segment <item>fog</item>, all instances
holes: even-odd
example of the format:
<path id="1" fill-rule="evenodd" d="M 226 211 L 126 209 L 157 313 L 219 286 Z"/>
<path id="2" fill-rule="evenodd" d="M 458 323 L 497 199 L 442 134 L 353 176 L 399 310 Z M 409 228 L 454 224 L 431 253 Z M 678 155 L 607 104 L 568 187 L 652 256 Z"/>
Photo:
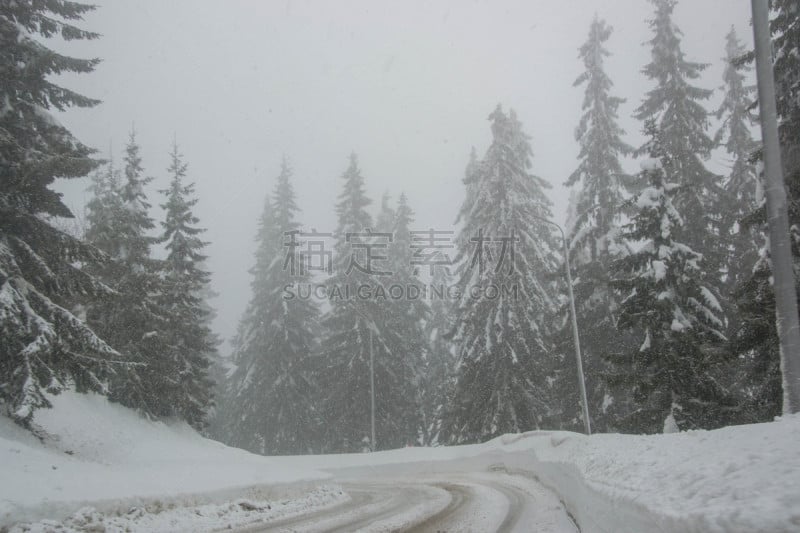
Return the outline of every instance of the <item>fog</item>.
<path id="1" fill-rule="evenodd" d="M 605 68 L 615 84 L 614 94 L 628 99 L 619 112 L 629 144 L 640 144 L 640 124 L 629 117 L 650 86 L 640 71 L 649 59 L 647 23 L 653 8 L 646 0 L 603 0 L 452 2 L 196 1 L 102 1 L 80 26 L 103 34 L 102 40 L 57 44 L 57 48 L 74 56 L 103 58 L 95 73 L 65 78 L 66 86 L 104 101 L 95 109 L 72 109 L 58 117 L 80 140 L 119 160 L 130 129 L 135 125 L 147 174 L 155 178 L 149 191 L 155 219 L 160 219 L 158 190 L 167 187 L 168 152 L 174 136 L 189 165 L 189 179 L 196 183 L 199 202 L 195 210 L 206 232 L 217 307 L 217 332 L 229 339 L 249 298 L 249 269 L 253 263 L 253 239 L 265 194 L 272 189 L 284 153 L 291 160 L 303 227 L 331 232 L 336 226 L 334 207 L 350 152 L 357 152 L 375 213 L 383 193 L 406 193 L 416 213 L 416 228 L 451 229 L 464 193 L 461 181 L 472 145 L 482 155 L 491 138 L 486 117 L 498 103 L 516 110 L 533 142 L 533 172 L 549 181 L 556 220 L 564 221 L 568 193 L 561 184 L 576 166 L 578 147 L 573 134 L 580 115 L 584 88 L 571 86 L 584 67 L 576 57 L 595 12 L 614 26 Z M 685 0 L 676 7 L 675 20 L 684 33 L 683 48 L 690 60 L 712 63 L 697 84 L 710 89 L 721 85 L 725 35 L 733 25 L 747 46 L 752 46 L 747 0 Z M 56 184 L 79 217 L 88 198 L 86 179 Z M 725 157 L 717 151 L 708 166 L 713 171 L 725 167 Z M 706 109 L 715 110 L 720 96 L 717 91 Z M 629 159 L 625 169 L 635 172 L 637 164 Z"/>

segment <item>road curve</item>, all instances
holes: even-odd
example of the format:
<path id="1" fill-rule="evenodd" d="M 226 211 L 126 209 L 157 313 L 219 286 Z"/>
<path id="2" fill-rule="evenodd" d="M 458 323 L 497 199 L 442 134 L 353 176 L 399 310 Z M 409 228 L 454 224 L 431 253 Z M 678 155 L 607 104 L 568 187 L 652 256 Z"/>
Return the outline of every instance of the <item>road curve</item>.
<path id="1" fill-rule="evenodd" d="M 318 510 L 310 509 L 301 515 L 252 525 L 237 532 L 375 532 L 398 531 L 412 533 L 443 532 L 534 532 L 577 533 L 577 529 L 556 497 L 532 478 L 500 472 L 484 472 L 439 474 L 435 477 L 414 479 L 402 478 L 376 480 L 371 478 L 349 480 L 340 485 L 350 498 L 342 504 Z"/>

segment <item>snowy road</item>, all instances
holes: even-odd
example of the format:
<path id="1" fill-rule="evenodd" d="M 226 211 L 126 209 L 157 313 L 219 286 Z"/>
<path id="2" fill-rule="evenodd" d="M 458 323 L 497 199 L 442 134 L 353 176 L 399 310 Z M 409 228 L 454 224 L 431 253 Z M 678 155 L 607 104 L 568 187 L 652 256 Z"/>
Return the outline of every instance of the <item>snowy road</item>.
<path id="1" fill-rule="evenodd" d="M 430 477 L 398 477 L 387 480 L 377 472 L 360 479 L 347 479 L 340 484 L 349 497 L 342 503 L 317 510 L 313 509 L 291 518 L 255 523 L 236 531 L 249 533 L 262 532 L 348 532 L 352 531 L 457 532 L 467 531 L 484 532 L 564 532 L 575 533 L 577 529 L 560 502 L 553 494 L 530 477 L 498 471 L 468 473 L 448 473 Z"/>

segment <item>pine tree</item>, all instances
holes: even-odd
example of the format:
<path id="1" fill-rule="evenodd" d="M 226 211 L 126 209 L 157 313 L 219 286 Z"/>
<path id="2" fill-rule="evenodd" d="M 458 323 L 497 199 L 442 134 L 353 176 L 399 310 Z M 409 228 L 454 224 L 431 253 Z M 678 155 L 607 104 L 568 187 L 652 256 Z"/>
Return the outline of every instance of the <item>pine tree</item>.
<path id="1" fill-rule="evenodd" d="M 531 146 L 513 109 L 507 116 L 499 105 L 489 117 L 493 141 L 467 188 L 472 194 L 462 205 L 460 218 L 465 222 L 457 243 L 457 286 L 461 294 L 455 314 L 457 318 L 455 333 L 459 361 L 456 386 L 447 410 L 441 440 L 453 443 L 477 442 L 508 432 L 517 432 L 538 428 L 553 406 L 547 388 L 546 368 L 552 355 L 547 320 L 555 308 L 545 276 L 553 274 L 557 267 L 553 251 L 558 249 L 550 227 L 543 219 L 551 218 L 550 203 L 544 192 L 547 183 L 530 173 Z"/>
<path id="2" fill-rule="evenodd" d="M 569 187 L 580 185 L 576 207 L 576 218 L 571 237 L 573 253 L 578 264 L 598 261 L 601 256 L 608 254 L 609 244 L 613 247 L 615 238 L 614 230 L 618 227 L 625 191 L 626 180 L 619 159 L 634 150 L 621 139 L 624 132 L 617 123 L 617 109 L 624 100 L 610 95 L 612 83 L 604 71 L 603 58 L 610 55 L 604 45 L 613 30 L 602 20 L 595 17 L 590 29 L 588 41 L 579 49 L 586 69 L 576 80 L 574 86 L 586 84 L 583 106 L 584 113 L 574 135 L 580 144 L 579 165 L 564 184 Z"/>
<path id="3" fill-rule="evenodd" d="M 109 288 L 88 273 L 83 266 L 104 264 L 108 258 L 97 250 L 56 229 L 43 219 L 48 216 L 73 217 L 51 185 L 58 178 L 74 178 L 84 176 L 97 167 L 98 161 L 92 158 L 93 150 L 82 144 L 52 116 L 50 109 L 62 111 L 70 107 L 92 107 L 99 102 L 57 85 L 48 77 L 61 73 L 89 73 L 100 61 L 72 58 L 54 52 L 41 40 L 57 36 L 67 41 L 98 38 L 98 34 L 85 31 L 73 25 L 94 7 L 76 2 L 3 2 L 0 6 L 0 103 L 0 298 L 0 410 L 19 424 L 30 427 L 36 409 L 51 407 L 47 394 L 71 388 L 107 393 L 107 379 L 112 370 L 111 362 L 122 357 L 89 328 L 82 319 L 82 309 L 89 299 L 110 293 Z"/>
<path id="4" fill-rule="evenodd" d="M 206 421 L 205 417 L 212 403 L 212 384 L 207 375 L 211 358 L 216 358 L 216 340 L 207 325 L 208 311 L 202 296 L 210 284 L 210 273 L 202 269 L 202 263 L 206 258 L 202 250 L 208 245 L 198 236 L 206 230 L 196 227 L 199 221 L 192 211 L 197 202 L 194 196 L 194 183 L 185 183 L 187 168 L 175 142 L 170 156 L 171 162 L 167 172 L 172 176 L 169 188 L 161 191 L 165 198 L 165 203 L 161 205 L 165 212 L 165 219 L 161 224 L 163 232 L 159 242 L 166 243 L 167 257 L 162 266 L 163 290 L 158 296 L 160 308 L 170 317 L 165 330 L 161 334 L 169 349 L 161 356 L 168 358 L 167 364 L 171 369 L 167 376 L 167 386 L 161 389 L 162 400 L 170 402 L 176 413 L 198 430 L 204 430 Z"/>
<path id="5" fill-rule="evenodd" d="M 723 146 L 731 161 L 731 171 L 724 184 L 725 192 L 724 200 L 726 205 L 722 211 L 721 225 L 722 237 L 728 248 L 726 264 L 727 275 L 725 281 L 726 293 L 730 293 L 750 276 L 758 254 L 757 240 L 751 229 L 741 223 L 755 209 L 758 178 L 751 160 L 758 147 L 750 131 L 756 120 L 750 108 L 755 97 L 755 87 L 746 83 L 746 73 L 753 69 L 746 64 L 739 64 L 739 60 L 746 52 L 732 27 L 726 38 L 726 67 L 724 73 L 724 98 L 715 116 L 723 121 L 714 138 L 715 145 Z"/>
<path id="6" fill-rule="evenodd" d="M 716 144 L 723 146 L 731 162 L 731 169 L 725 183 L 725 207 L 722 211 L 721 236 L 727 250 L 726 273 L 723 284 L 724 296 L 733 302 L 735 312 L 729 313 L 729 350 L 732 357 L 728 381 L 742 392 L 737 421 L 750 422 L 772 418 L 763 416 L 765 398 L 773 392 L 774 382 L 770 379 L 766 388 L 752 380 L 753 376 L 762 376 L 778 359 L 769 357 L 768 352 L 754 357 L 763 343 L 768 350 L 777 350 L 777 344 L 772 344 L 761 323 L 764 299 L 773 295 L 757 295 L 768 284 L 769 270 L 765 262 L 760 259 L 759 242 L 764 236 L 759 234 L 756 221 L 752 214 L 759 204 L 760 184 L 752 159 L 758 147 L 751 134 L 751 128 L 757 120 L 750 108 L 755 97 L 755 87 L 746 84 L 746 75 L 753 67 L 740 59 L 747 53 L 732 28 L 726 38 L 726 66 L 723 77 L 724 100 L 717 112 L 717 118 L 723 121 L 714 139 Z M 774 316 L 767 322 L 774 323 Z"/>
<path id="7" fill-rule="evenodd" d="M 93 194 L 86 207 L 88 225 L 84 238 L 102 250 L 112 250 L 118 234 L 117 225 L 119 220 L 122 207 L 120 199 L 120 179 L 119 170 L 115 167 L 112 154 L 110 154 L 109 160 L 99 168 L 92 173 L 89 191 Z"/>
<path id="8" fill-rule="evenodd" d="M 425 322 L 425 337 L 428 342 L 425 359 L 422 366 L 421 397 L 421 407 L 423 423 L 423 445 L 438 445 L 446 406 L 453 393 L 455 382 L 455 365 L 456 361 L 451 336 L 454 325 L 452 303 L 449 299 L 452 280 L 450 267 L 444 264 L 436 264 L 429 286 L 428 297 L 430 312 L 429 317 Z M 447 261 L 441 251 L 432 257 L 435 263 Z"/>
<path id="9" fill-rule="evenodd" d="M 737 289 L 736 298 L 739 325 L 732 340 L 732 351 L 744 360 L 747 378 L 743 385 L 746 396 L 741 408 L 740 422 L 754 422 L 769 421 L 782 412 L 783 393 L 778 340 L 775 319 L 775 296 L 773 288 L 766 225 L 766 208 L 763 198 L 757 198 L 758 208 L 747 218 L 746 223 L 760 227 L 765 239 L 751 277 L 743 281 Z M 788 198 L 788 208 L 795 272 L 800 274 L 800 235 L 796 230 L 800 222 L 800 135 L 800 103 L 797 98 L 800 93 L 800 7 L 795 0 L 772 0 L 771 5 L 774 15 L 771 22 L 773 49 L 773 65 L 776 89 L 776 99 L 784 174 Z M 755 56 L 752 52 L 736 63 L 750 63 Z"/>
<path id="10" fill-rule="evenodd" d="M 233 357 L 237 367 L 231 378 L 225 413 L 230 443 L 257 453 L 276 455 L 311 453 L 319 444 L 319 417 L 314 403 L 315 386 L 311 379 L 310 355 L 316 350 L 318 311 L 313 301 L 297 297 L 290 298 L 285 289 L 289 285 L 310 283 L 310 278 L 299 262 L 291 263 L 286 260 L 296 260 L 298 253 L 291 243 L 299 244 L 297 237 L 300 226 L 296 219 L 298 209 L 291 181 L 292 173 L 288 160 L 284 157 L 272 197 L 266 199 L 258 230 L 256 263 L 251 272 L 253 277 L 250 303 L 239 325 Z"/>
<path id="11" fill-rule="evenodd" d="M 625 228 L 623 237 L 642 246 L 613 264 L 614 285 L 622 294 L 619 328 L 643 332 L 638 348 L 614 358 L 615 370 L 611 384 L 631 391 L 637 408 L 619 423 L 627 431 L 650 433 L 680 429 L 709 428 L 724 425 L 728 412 L 732 407 L 730 396 L 715 377 L 720 361 L 716 348 L 725 340 L 721 306 L 713 285 L 706 282 L 709 277 L 704 258 L 685 243 L 685 236 L 695 229 L 688 227 L 675 202 L 680 193 L 679 175 L 675 175 L 668 150 L 661 142 L 661 133 L 652 122 L 648 122 L 646 132 L 650 138 L 647 148 L 652 158 L 643 162 L 642 178 L 650 184 L 634 198 L 638 212 Z"/>
<path id="12" fill-rule="evenodd" d="M 576 187 L 573 222 L 568 227 L 571 263 L 575 269 L 574 290 L 591 419 L 595 430 L 607 429 L 606 410 L 614 400 L 601 376 L 606 372 L 605 355 L 625 349 L 625 341 L 616 330 L 618 303 L 616 296 L 610 289 L 608 272 L 612 262 L 627 251 L 619 236 L 624 202 L 631 180 L 624 175 L 619 158 L 634 152 L 621 138 L 624 132 L 617 123 L 617 110 L 623 99 L 610 95 L 612 83 L 604 71 L 604 58 L 610 55 L 604 45 L 613 31 L 605 22 L 595 16 L 586 43 L 578 50 L 586 69 L 576 80 L 574 86 L 585 85 L 584 113 L 576 130 L 576 140 L 580 143 L 579 166 L 566 181 L 565 186 Z M 561 420 L 567 427 L 580 425 L 580 405 L 576 387 L 577 373 L 573 358 L 572 322 L 565 320 L 559 336 L 561 351 L 566 355 L 559 374 L 561 396 L 567 400 Z"/>
<path id="13" fill-rule="evenodd" d="M 395 334 L 386 337 L 397 341 L 390 351 L 401 355 L 404 361 L 413 371 L 413 379 L 405 384 L 407 392 L 415 394 L 416 406 L 419 410 L 419 436 L 423 443 L 426 432 L 425 415 L 423 405 L 428 376 L 426 362 L 429 356 L 424 329 L 430 310 L 423 297 L 422 284 L 418 278 L 412 260 L 412 233 L 411 226 L 414 221 L 414 213 L 409 204 L 405 193 L 401 193 L 394 215 L 392 230 L 393 242 L 389 248 L 388 259 L 391 276 L 380 279 L 388 293 L 385 324 Z"/>
<path id="14" fill-rule="evenodd" d="M 715 201 L 721 194 L 720 178 L 707 170 L 703 163 L 714 146 L 712 139 L 706 133 L 709 116 L 700 102 L 709 98 L 712 91 L 690 85 L 708 65 L 686 60 L 681 47 L 681 32 L 671 18 L 677 0 L 650 0 L 655 6 L 655 16 L 649 23 L 655 35 L 650 41 L 652 61 L 642 69 L 645 75 L 656 82 L 636 112 L 636 118 L 645 122 L 653 121 L 658 129 L 669 166 L 668 175 L 678 177 L 681 188 L 675 204 L 686 217 L 686 225 L 695 229 L 686 242 L 707 256 L 709 266 L 718 269 L 724 253 L 719 249 L 720 205 Z M 646 154 L 646 146 L 637 153 Z"/>
<path id="15" fill-rule="evenodd" d="M 471 149 L 468 163 L 465 169 L 465 174 L 462 180 L 464 184 L 466 192 L 464 203 L 460 209 L 455 223 L 458 224 L 470 213 L 477 191 L 477 181 L 479 173 L 479 168 L 481 163 L 478 159 L 477 151 L 474 146 Z"/>
<path id="16" fill-rule="evenodd" d="M 345 184 L 337 205 L 338 224 L 336 234 L 334 273 L 329 281 L 330 309 L 323 321 L 326 333 L 319 365 L 321 403 L 325 408 L 327 451 L 359 451 L 370 445 L 370 352 L 373 356 L 377 446 L 384 449 L 403 446 L 416 441 L 419 424 L 416 404 L 414 356 L 408 348 L 403 329 L 392 323 L 396 313 L 387 312 L 386 297 L 379 297 L 380 291 L 386 292 L 383 277 L 390 278 L 387 261 L 377 261 L 369 268 L 366 255 L 385 256 L 390 242 L 383 236 L 371 237 L 367 235 L 372 228 L 372 221 L 366 209 L 370 202 L 364 191 L 364 180 L 359 169 L 357 158 L 353 153 L 348 167 L 342 176 Z M 375 246 L 370 252 L 364 245 Z"/>
<path id="17" fill-rule="evenodd" d="M 228 380 L 233 365 L 229 355 L 221 353 L 220 348 L 223 343 L 222 338 L 212 330 L 218 315 L 217 311 L 211 302 L 220 295 L 208 284 L 199 293 L 200 302 L 204 317 L 202 323 L 210 333 L 209 340 L 212 346 L 209 358 L 208 377 L 211 383 L 211 396 L 214 401 L 208 405 L 205 417 L 207 423 L 203 434 L 215 440 L 225 441 L 223 430 L 224 408 L 222 407 L 227 389 Z M 199 264 L 201 270 L 208 271 L 206 262 L 204 261 Z"/>
<path id="18" fill-rule="evenodd" d="M 167 339 L 160 334 L 166 327 L 167 319 L 156 298 L 163 289 L 160 277 L 160 263 L 150 257 L 150 248 L 156 239 L 147 234 L 156 227 L 148 212 L 150 207 L 144 188 L 153 179 L 144 176 L 139 146 L 132 130 L 125 149 L 123 179 L 118 188 L 109 186 L 104 197 L 96 197 L 90 207 L 90 226 L 87 232 L 90 242 L 111 256 L 114 261 L 105 268 L 93 272 L 116 291 L 113 296 L 93 300 L 87 311 L 87 320 L 90 326 L 112 346 L 136 362 L 137 366 L 124 372 L 118 372 L 112 382 L 111 399 L 154 417 L 177 415 L 171 399 L 161 395 L 174 377 L 164 354 L 167 349 Z M 100 205 L 113 213 L 113 226 L 105 227 Z"/>

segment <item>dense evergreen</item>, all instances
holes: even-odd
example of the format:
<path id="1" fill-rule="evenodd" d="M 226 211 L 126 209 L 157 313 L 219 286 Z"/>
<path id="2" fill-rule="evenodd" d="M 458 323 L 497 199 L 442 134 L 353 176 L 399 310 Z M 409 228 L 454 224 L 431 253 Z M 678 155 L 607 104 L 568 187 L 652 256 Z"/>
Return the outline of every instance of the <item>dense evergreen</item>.
<path id="1" fill-rule="evenodd" d="M 159 306 L 169 318 L 161 335 L 168 347 L 162 357 L 168 358 L 165 364 L 170 368 L 160 393 L 163 399 L 171 403 L 176 414 L 198 429 L 204 429 L 206 422 L 205 417 L 212 404 L 212 385 L 208 373 L 211 359 L 216 359 L 216 339 L 208 326 L 208 308 L 203 297 L 210 285 L 210 273 L 203 269 L 202 264 L 206 257 L 203 252 L 208 243 L 201 240 L 199 235 L 206 230 L 196 227 L 199 221 L 192 211 L 197 202 L 194 196 L 194 183 L 185 183 L 187 167 L 175 143 L 170 155 L 171 161 L 168 171 L 171 177 L 169 188 L 162 191 L 166 202 L 160 206 L 165 210 L 165 221 L 161 223 L 163 231 L 160 241 L 166 245 L 167 256 L 162 266 L 163 288 L 158 296 Z"/>
<path id="2" fill-rule="evenodd" d="M 65 390 L 96 391 L 149 417 L 182 418 L 201 431 L 261 454 L 361 451 L 365 449 L 478 442 L 506 433 L 546 427 L 582 430 L 560 242 L 553 226 L 546 181 L 531 174 L 531 143 L 515 113 L 498 107 L 489 117 L 492 141 L 482 158 L 473 147 L 463 179 L 465 198 L 457 216 L 452 260 L 413 228 L 414 214 L 404 193 L 394 203 L 387 193 L 373 219 L 356 155 L 351 156 L 336 207 L 338 222 L 329 278 L 307 268 L 318 259 L 299 223 L 291 169 L 285 159 L 260 219 L 250 300 L 239 324 L 231 359 L 221 357 L 211 328 L 210 281 L 194 189 L 177 146 L 172 149 L 160 226 L 153 221 L 148 195 L 154 184 L 146 175 L 136 135 L 131 132 L 122 162 L 101 161 L 54 118 L 53 112 L 100 103 L 59 85 L 62 76 L 92 72 L 100 60 L 68 57 L 48 47 L 51 37 L 69 43 L 99 37 L 74 25 L 95 7 L 75 2 L 17 0 L 0 6 L 0 412 L 33 431 L 35 409 L 50 407 L 49 395 Z M 566 229 L 591 415 L 595 430 L 651 433 L 768 420 L 781 412 L 781 375 L 765 211 L 757 168 L 759 145 L 753 138 L 755 89 L 750 85 L 751 59 L 732 28 L 727 37 L 721 102 L 715 114 L 720 126 L 711 138 L 705 103 L 712 93 L 698 85 L 706 65 L 687 60 L 674 16 L 677 0 L 649 0 L 654 7 L 645 77 L 651 85 L 634 116 L 646 124 L 647 143 L 636 151 L 626 144 L 618 115 L 622 103 L 605 69 L 612 28 L 596 15 L 578 55 L 585 70 L 573 83 L 583 91 L 582 113 L 574 135 L 580 150 L 565 185 L 571 189 Z M 800 275 L 800 11 L 797 0 L 771 0 L 778 112 L 796 271 Z M 52 185 L 57 178 L 78 178 L 91 177 L 85 232 L 66 233 L 61 218 L 73 216 Z M 642 158 L 642 173 L 627 177 L 621 161 L 631 154 Z M 728 168 L 723 177 L 709 171 L 705 164 L 713 151 Z M 323 315 L 309 287 L 322 282 L 328 297 Z M 376 443 L 370 438 L 371 377 L 374 381 Z"/>
<path id="3" fill-rule="evenodd" d="M 82 321 L 82 306 L 111 292 L 105 285 L 86 271 L 87 264 L 97 267 L 107 262 L 107 257 L 97 250 L 54 228 L 45 217 L 72 217 L 71 213 L 51 186 L 55 179 L 83 177 L 99 164 L 92 156 L 93 150 L 85 146 L 53 118 L 51 109 L 62 110 L 72 107 L 92 107 L 99 102 L 58 85 L 49 78 L 58 73 L 89 73 L 99 61 L 73 58 L 55 52 L 46 46 L 46 38 L 59 37 L 67 41 L 93 39 L 99 35 L 74 26 L 94 6 L 73 2 L 3 2 L 0 6 L 0 103 L 0 245 L 0 410 L 18 423 L 29 426 L 36 409 L 51 406 L 46 393 L 56 393 L 69 388 L 107 393 L 107 378 L 116 369 L 109 363 L 122 357 Z"/>
<path id="4" fill-rule="evenodd" d="M 655 36 L 649 41 L 651 49 L 651 62 L 644 67 L 643 73 L 655 83 L 636 112 L 636 118 L 644 122 L 653 121 L 659 132 L 669 167 L 667 173 L 678 178 L 681 189 L 675 200 L 677 206 L 684 215 L 688 226 L 695 229 L 686 242 L 705 255 L 711 268 L 719 269 L 724 259 L 720 241 L 720 211 L 722 207 L 717 200 L 721 195 L 720 177 L 706 170 L 703 160 L 707 159 L 714 144 L 706 132 L 708 125 L 708 114 L 701 102 L 709 98 L 712 92 L 691 84 L 708 65 L 687 61 L 680 45 L 682 34 L 673 21 L 673 12 L 677 0 L 649 0 L 655 5 L 655 16 L 648 22 Z M 638 153 L 647 154 L 644 146 Z"/>
<path id="5" fill-rule="evenodd" d="M 768 239 L 762 246 L 751 277 L 743 281 L 737 288 L 737 306 L 739 326 L 732 339 L 732 351 L 745 361 L 747 379 L 741 385 L 746 395 L 741 421 L 747 422 L 771 420 L 782 412 L 783 393 L 778 340 L 775 319 L 775 298 L 772 282 Z M 773 63 L 781 149 L 788 200 L 788 209 L 796 276 L 800 271 L 800 236 L 796 230 L 800 221 L 800 103 L 797 98 L 800 93 L 800 8 L 795 0 L 774 0 L 771 4 L 773 12 L 771 24 L 773 47 Z M 760 205 L 745 222 L 761 227 L 766 238 L 766 210 L 763 198 L 756 198 Z M 744 59 L 753 60 L 753 53 L 748 53 Z"/>
<path id="6" fill-rule="evenodd" d="M 382 290 L 388 297 L 386 282 L 391 283 L 387 260 L 375 260 L 368 266 L 367 255 L 385 256 L 390 244 L 388 236 L 366 236 L 372 228 L 372 220 L 366 209 L 370 202 L 364 191 L 364 182 L 354 153 L 342 177 L 344 184 L 337 206 L 338 223 L 336 237 L 333 275 L 328 282 L 331 309 L 324 317 L 325 333 L 319 365 L 321 403 L 324 407 L 327 451 L 358 451 L 370 447 L 370 352 L 374 361 L 376 439 L 378 448 L 401 447 L 417 441 L 419 426 L 416 387 L 415 348 L 410 348 L 409 339 L 402 324 L 394 323 L 393 303 L 387 304 L 385 297 L 379 297 Z M 371 251 L 363 245 L 376 246 Z"/>
<path id="7" fill-rule="evenodd" d="M 538 428 L 552 408 L 545 369 L 553 353 L 548 339 L 554 303 L 549 292 L 549 280 L 543 279 L 558 268 L 553 252 L 557 249 L 550 226 L 543 219 L 551 218 L 550 203 L 545 194 L 546 182 L 530 173 L 532 151 L 529 140 L 513 110 L 508 115 L 499 107 L 489 116 L 493 140 L 484 158 L 466 184 L 469 196 L 462 206 L 460 217 L 464 225 L 458 240 L 458 287 L 462 293 L 455 312 L 457 323 L 455 333 L 459 362 L 456 385 L 442 429 L 442 440 L 451 443 L 482 441 L 501 434 Z"/>
<path id="8" fill-rule="evenodd" d="M 164 355 L 169 340 L 161 334 L 166 328 L 167 318 L 156 297 L 163 289 L 160 273 L 161 264 L 150 256 L 150 247 L 157 240 L 149 234 L 155 227 L 145 189 L 152 178 L 144 176 L 139 146 L 132 130 L 126 146 L 122 179 L 117 189 L 113 169 L 109 170 L 104 196 L 95 198 L 95 202 L 90 206 L 88 235 L 89 241 L 111 256 L 115 262 L 96 273 L 116 291 L 113 296 L 94 301 L 87 309 L 87 322 L 99 335 L 115 348 L 133 359 L 138 364 L 127 372 L 117 372 L 112 382 L 111 397 L 124 405 L 137 409 L 150 416 L 173 416 L 177 414 L 171 400 L 161 396 L 163 389 L 169 388 L 170 368 Z M 104 218 L 104 210 L 109 210 L 113 221 L 109 227 Z"/>
<path id="9" fill-rule="evenodd" d="M 613 31 L 603 20 L 595 17 L 591 25 L 588 39 L 578 51 L 586 69 L 575 81 L 576 86 L 585 85 L 582 116 L 576 131 L 576 139 L 580 146 L 578 167 L 570 176 L 565 185 L 575 187 L 573 212 L 568 229 L 571 263 L 574 269 L 576 308 L 592 423 L 597 431 L 608 428 L 607 411 L 614 400 L 601 376 L 606 372 L 605 355 L 625 350 L 626 336 L 621 336 L 616 330 L 618 303 L 616 296 L 609 288 L 609 269 L 612 262 L 627 251 L 619 236 L 625 198 L 632 179 L 625 176 L 619 159 L 634 150 L 622 140 L 623 131 L 617 123 L 617 111 L 623 100 L 610 94 L 613 84 L 604 71 L 604 58 L 610 55 L 604 45 Z M 559 394 L 566 403 L 560 422 L 567 427 L 580 427 L 580 411 L 571 322 L 565 319 L 559 338 L 566 359 L 559 367 Z M 626 400 L 619 398 L 618 404 Z"/>
<path id="10" fill-rule="evenodd" d="M 715 116 L 723 121 L 714 138 L 715 144 L 723 147 L 729 159 L 730 171 L 724 183 L 725 194 L 722 199 L 724 207 L 721 212 L 721 236 L 729 251 L 725 258 L 726 272 L 725 280 L 726 296 L 751 275 L 758 251 L 757 239 L 752 229 L 741 222 L 756 208 L 757 200 L 758 177 L 752 160 L 758 144 L 753 140 L 751 130 L 757 119 L 750 108 L 755 98 L 755 87 L 747 83 L 747 75 L 751 68 L 746 64 L 741 64 L 737 61 L 746 53 L 733 28 L 726 37 L 726 50 L 723 91 L 725 96 Z"/>
<path id="11" fill-rule="evenodd" d="M 613 284 L 622 294 L 619 329 L 642 332 L 636 347 L 630 352 L 613 356 L 615 367 L 611 384 L 621 389 L 631 391 L 635 409 L 617 422 L 622 430 L 650 433 L 722 426 L 733 406 L 730 396 L 716 378 L 720 363 L 719 349 L 725 339 L 718 293 L 707 281 L 712 276 L 702 255 L 685 243 L 685 238 L 695 229 L 688 226 L 676 203 L 681 188 L 667 149 L 661 142 L 660 130 L 650 121 L 646 129 L 651 141 L 646 146 L 651 158 L 643 161 L 641 178 L 650 184 L 633 200 L 638 212 L 624 230 L 622 237 L 641 244 L 631 254 L 616 261 L 613 266 Z"/>
<path id="12" fill-rule="evenodd" d="M 231 444 L 259 453 L 277 455 L 317 452 L 320 420 L 314 402 L 316 392 L 309 366 L 310 356 L 316 349 L 318 311 L 313 301 L 296 297 L 291 299 L 285 289 L 287 285 L 309 283 L 308 273 L 300 267 L 297 249 L 286 244 L 298 243 L 299 225 L 295 217 L 298 211 L 291 182 L 292 170 L 284 158 L 272 197 L 266 199 L 257 237 L 256 263 L 251 272 L 253 279 L 251 300 L 238 328 L 233 359 L 237 367 L 230 380 L 227 400 L 228 404 L 224 409 L 226 438 Z M 298 261 L 293 264 L 286 259 Z"/>
<path id="13" fill-rule="evenodd" d="M 381 280 L 388 293 L 385 310 L 386 315 L 385 322 L 394 334 L 386 337 L 395 341 L 390 353 L 402 354 L 405 364 L 411 367 L 414 373 L 412 381 L 406 385 L 407 390 L 415 395 L 415 407 L 420 411 L 416 417 L 419 424 L 418 432 L 420 441 L 424 441 L 427 433 L 425 419 L 424 403 L 426 389 L 440 385 L 429 381 L 427 363 L 429 356 L 429 346 L 425 339 L 425 323 L 428 318 L 430 310 L 424 298 L 422 284 L 418 277 L 412 259 L 412 225 L 414 221 L 414 213 L 409 205 L 406 193 L 401 193 L 394 214 L 392 229 L 393 241 L 388 251 L 388 262 L 391 275 Z"/>
<path id="14" fill-rule="evenodd" d="M 84 238 L 102 250 L 115 252 L 118 233 L 118 225 L 122 219 L 121 215 L 122 205 L 120 193 L 121 189 L 121 182 L 120 171 L 115 167 L 113 154 L 109 154 L 109 159 L 90 175 L 91 183 L 89 190 L 92 195 L 86 206 L 86 226 Z M 111 268 L 110 264 L 104 273 L 107 274 Z"/>
<path id="15" fill-rule="evenodd" d="M 452 278 L 450 268 L 446 263 L 447 259 L 441 251 L 432 257 L 435 262 L 442 262 L 435 267 L 429 283 L 428 298 L 430 313 L 426 321 L 424 330 L 428 345 L 422 367 L 420 388 L 422 420 L 422 440 L 424 445 L 433 445 L 438 444 L 446 406 L 453 393 L 455 382 L 455 365 L 456 361 L 453 344 L 451 337 L 454 325 L 452 302 L 449 298 L 449 290 L 452 285 Z"/>
<path id="16" fill-rule="evenodd" d="M 775 379 L 762 383 L 765 372 L 777 375 L 777 355 L 777 340 L 762 323 L 764 310 L 774 313 L 774 302 L 771 294 L 758 295 L 768 282 L 769 270 L 759 250 L 759 244 L 764 245 L 764 236 L 758 232 L 759 216 L 752 214 L 759 209 L 761 188 L 753 159 L 758 148 L 750 132 L 757 119 L 750 108 L 756 96 L 754 87 L 747 84 L 747 75 L 753 68 L 741 60 L 746 51 L 737 38 L 735 30 L 731 29 L 726 38 L 726 50 L 723 91 L 725 96 L 716 116 L 723 121 L 714 139 L 724 150 L 729 160 L 730 170 L 725 182 L 724 207 L 721 220 L 721 237 L 727 248 L 725 275 L 723 285 L 725 299 L 732 302 L 728 328 L 730 342 L 728 347 L 731 357 L 731 371 L 726 382 L 736 384 L 743 394 L 738 421 L 750 421 L 771 419 L 772 415 L 764 411 L 765 399 L 774 393 Z M 775 321 L 773 317 L 766 320 L 769 325 Z"/>

